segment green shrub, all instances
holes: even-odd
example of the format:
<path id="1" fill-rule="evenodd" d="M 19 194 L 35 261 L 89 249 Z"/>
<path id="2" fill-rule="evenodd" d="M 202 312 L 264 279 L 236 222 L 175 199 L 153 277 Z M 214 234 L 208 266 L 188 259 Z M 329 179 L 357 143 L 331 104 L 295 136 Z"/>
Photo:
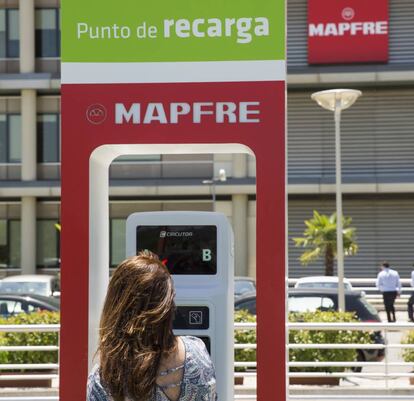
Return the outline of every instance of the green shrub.
<path id="1" fill-rule="evenodd" d="M 339 343 L 358 343 L 367 344 L 372 343 L 371 335 L 367 332 L 344 330 L 329 331 L 291 330 L 289 333 L 289 343 L 314 344 Z M 352 362 L 357 360 L 357 350 L 353 349 L 331 349 L 327 350 L 319 349 L 293 349 L 289 350 L 289 361 L 304 362 L 327 362 L 329 361 Z M 351 313 L 320 311 L 315 312 L 299 313 L 289 313 L 289 322 L 323 322 L 328 323 L 357 322 L 356 317 Z M 248 329 L 244 330 L 237 330 L 235 333 L 235 343 L 256 343 L 256 330 Z M 243 350 L 235 350 L 235 361 L 240 362 L 256 362 L 256 349 L 245 349 Z M 329 372 L 338 372 L 346 370 L 342 367 L 296 367 L 289 369 L 293 372 L 303 371 L 314 372 L 320 371 Z M 236 311 L 235 316 L 235 322 L 256 322 L 256 316 L 251 315 L 246 311 Z M 246 370 L 238 367 L 238 371 Z"/>
<path id="2" fill-rule="evenodd" d="M 4 333 L 0 333 L 0 345 L 6 346 L 41 345 L 58 345 L 58 333 L 54 332 L 45 333 L 41 332 L 14 332 Z M 44 363 L 58 363 L 58 351 L 19 351 L 15 352 L 3 351 L 0 354 L 0 363 L 5 364 L 18 364 L 29 363 L 33 364 Z M 45 311 L 28 314 L 20 314 L 7 318 L 0 318 L 0 324 L 16 325 L 23 324 L 58 324 L 60 321 L 60 316 L 58 312 L 50 312 Z"/>
<path id="3" fill-rule="evenodd" d="M 234 340 L 235 344 L 256 344 L 256 329 L 244 329 L 242 330 L 236 330 Z M 236 349 L 235 352 L 235 362 L 256 362 L 256 349 Z M 235 312 L 235 317 L 234 315 L 235 322 L 251 322 L 255 323 L 257 317 L 244 310 L 240 310 Z M 240 372 L 246 370 L 246 368 L 236 368 L 236 371 Z"/>
<path id="4" fill-rule="evenodd" d="M 414 349 L 404 349 L 403 354 L 403 358 L 405 362 L 410 363 L 414 363 Z M 405 337 L 402 342 L 404 344 L 414 344 L 414 331 L 409 331 L 407 335 Z"/>
<path id="5" fill-rule="evenodd" d="M 289 343 L 293 344 L 298 343 L 304 344 L 351 343 L 358 343 L 367 344 L 372 343 L 370 333 L 366 332 L 346 330 L 324 331 L 312 330 L 291 330 L 289 333 Z M 289 358 L 291 362 L 352 362 L 357 360 L 357 350 L 353 349 L 289 349 Z M 358 322 L 353 313 L 345 312 L 330 312 L 316 311 L 318 312 L 296 313 L 289 314 L 289 322 L 306 322 L 310 323 L 314 322 L 335 323 Z M 292 367 L 289 371 L 296 372 L 300 371 L 317 372 L 340 372 L 346 369 L 343 367 Z"/>

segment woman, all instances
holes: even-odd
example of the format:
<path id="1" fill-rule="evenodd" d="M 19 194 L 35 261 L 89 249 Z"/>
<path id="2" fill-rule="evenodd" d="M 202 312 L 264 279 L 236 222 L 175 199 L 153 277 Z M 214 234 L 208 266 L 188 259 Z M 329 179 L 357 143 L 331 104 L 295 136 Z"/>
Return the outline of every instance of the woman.
<path id="1" fill-rule="evenodd" d="M 178 337 L 172 333 L 172 324 L 175 311 L 173 282 L 170 274 L 155 254 L 144 250 L 137 256 L 127 259 L 118 266 L 111 278 L 100 322 L 100 335 L 98 352 L 100 361 L 99 366 L 95 366 L 88 379 L 87 401 L 216 401 L 216 383 L 213 365 L 203 342 L 196 337 Z"/>

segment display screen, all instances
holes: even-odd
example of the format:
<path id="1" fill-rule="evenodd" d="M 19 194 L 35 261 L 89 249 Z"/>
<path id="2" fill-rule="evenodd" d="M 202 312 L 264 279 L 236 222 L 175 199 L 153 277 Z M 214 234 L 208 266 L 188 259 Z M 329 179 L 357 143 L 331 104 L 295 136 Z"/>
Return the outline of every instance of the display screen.
<path id="1" fill-rule="evenodd" d="M 137 253 L 146 249 L 156 253 L 171 273 L 175 275 L 213 275 L 217 273 L 217 230 L 216 226 L 196 226 L 179 225 L 175 226 L 137 226 L 137 234 L 136 241 Z"/>

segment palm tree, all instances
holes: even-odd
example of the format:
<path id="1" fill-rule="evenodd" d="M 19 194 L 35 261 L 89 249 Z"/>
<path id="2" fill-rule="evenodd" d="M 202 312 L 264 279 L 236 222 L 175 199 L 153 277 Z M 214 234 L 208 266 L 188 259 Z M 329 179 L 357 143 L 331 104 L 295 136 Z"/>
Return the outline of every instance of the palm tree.
<path id="1" fill-rule="evenodd" d="M 317 260 L 322 256 L 324 257 L 325 271 L 325 276 L 333 276 L 334 270 L 334 260 L 336 256 L 337 246 L 336 221 L 336 212 L 330 216 L 319 214 L 315 209 L 313 212 L 313 218 L 304 221 L 306 228 L 301 238 L 292 238 L 297 247 L 309 248 L 299 258 L 302 265 L 307 265 Z M 357 254 L 358 246 L 355 240 L 355 228 L 351 227 L 352 219 L 348 217 L 343 217 L 343 234 L 344 256 Z"/>

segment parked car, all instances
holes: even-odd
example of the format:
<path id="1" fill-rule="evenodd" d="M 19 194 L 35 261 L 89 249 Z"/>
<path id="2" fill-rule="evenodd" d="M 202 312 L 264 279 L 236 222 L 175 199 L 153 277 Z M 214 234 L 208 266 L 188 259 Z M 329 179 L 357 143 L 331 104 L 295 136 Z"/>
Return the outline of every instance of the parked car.
<path id="1" fill-rule="evenodd" d="M 59 280 L 56 276 L 48 275 L 18 275 L 4 278 L 0 283 L 0 293 L 11 293 L 34 294 L 58 297 L 60 296 L 60 289 Z"/>
<path id="2" fill-rule="evenodd" d="M 58 299 L 34 294 L 0 294 L 0 317 L 7 317 L 22 313 L 29 313 L 41 311 L 60 311 L 60 303 Z"/>
<path id="3" fill-rule="evenodd" d="M 250 292 L 256 291 L 256 284 L 255 280 L 250 277 L 235 277 L 234 286 L 234 293 L 235 297 L 237 297 Z"/>
<path id="4" fill-rule="evenodd" d="M 288 299 L 288 308 L 289 312 L 301 312 L 328 311 L 338 311 L 338 299 L 337 290 L 333 289 L 319 289 L 293 289 L 289 290 Z M 345 291 L 346 312 L 354 312 L 358 320 L 362 322 L 382 322 L 376 310 L 366 299 L 361 292 L 355 291 Z M 235 310 L 246 310 L 256 316 L 256 292 L 243 295 L 235 300 Z M 358 351 L 358 361 L 381 361 L 384 356 L 384 350 L 372 349 L 363 349 Z M 373 342 L 377 344 L 384 344 L 384 339 L 381 332 L 374 332 L 372 335 Z M 354 368 L 353 371 L 360 371 L 362 368 Z"/>
<path id="5" fill-rule="evenodd" d="M 297 288 L 338 288 L 338 276 L 311 276 L 309 277 L 304 277 L 299 279 L 296 283 L 294 287 Z M 353 290 L 352 284 L 348 279 L 344 278 L 344 290 Z"/>

